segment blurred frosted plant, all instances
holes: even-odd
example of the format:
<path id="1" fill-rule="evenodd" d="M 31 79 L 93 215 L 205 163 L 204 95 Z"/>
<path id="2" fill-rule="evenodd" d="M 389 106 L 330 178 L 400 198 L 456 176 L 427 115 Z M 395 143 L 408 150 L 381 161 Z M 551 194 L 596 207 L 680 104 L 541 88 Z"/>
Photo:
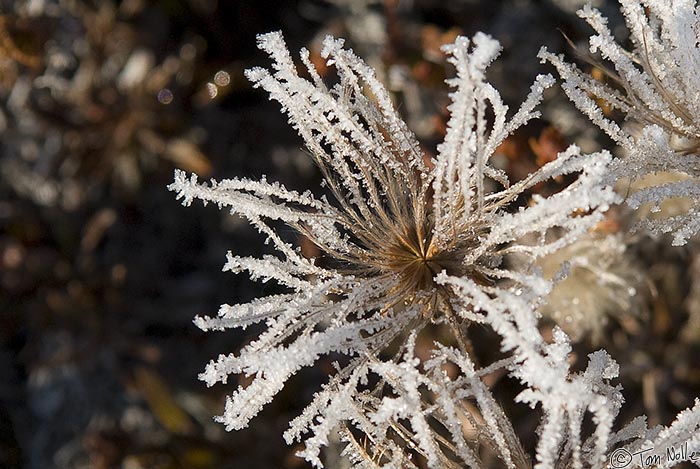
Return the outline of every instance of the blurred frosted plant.
<path id="1" fill-rule="evenodd" d="M 626 315 L 638 316 L 642 313 L 644 298 L 642 293 L 643 277 L 639 265 L 634 260 L 628 250 L 623 235 L 591 232 L 585 235 L 570 245 L 538 261 L 545 277 L 552 278 L 558 274 L 562 265 L 566 262 L 566 277 L 556 283 L 540 309 L 544 315 L 555 321 L 576 342 L 586 336 L 594 342 L 601 342 L 602 333 L 610 317 L 620 318 Z"/>
<path id="2" fill-rule="evenodd" d="M 639 224 L 653 233 L 673 233 L 673 245 L 682 245 L 700 229 L 700 188 L 698 158 L 700 147 L 700 86 L 697 77 L 700 67 L 700 13 L 694 0 L 621 0 L 621 7 L 630 33 L 631 51 L 626 50 L 616 42 L 600 12 L 588 6 L 579 11 L 579 16 L 586 20 L 597 34 L 590 37 L 590 52 L 599 54 L 613 65 L 614 69 L 595 63 L 609 78 L 609 84 L 605 84 L 543 48 L 539 57 L 552 63 L 564 80 L 563 89 L 580 110 L 626 150 L 624 159 L 615 166 L 613 177 L 635 179 L 651 173 L 664 172 L 681 173 L 689 177 L 685 180 L 646 188 L 630 193 L 627 202 L 634 210 L 646 203 L 656 207 L 669 198 L 686 197 L 693 201 L 692 207 L 685 213 L 665 219 L 648 219 Z M 627 118 L 641 126 L 639 131 L 622 128 L 608 117 L 601 106 L 609 106 L 622 112 Z"/>
<path id="3" fill-rule="evenodd" d="M 444 49 L 457 74 L 448 83 L 453 88 L 447 134 L 435 158 L 428 162 L 417 141 L 396 112 L 388 94 L 371 69 L 335 38 L 326 38 L 322 54 L 337 70 L 340 83 L 329 89 L 312 66 L 306 49 L 300 54 L 309 79 L 300 77 L 280 33 L 259 35 L 259 46 L 273 59 L 273 70 L 255 68 L 246 72 L 249 79 L 281 104 L 320 168 L 334 201 L 290 190 L 277 183 L 239 178 L 202 184 L 178 170 L 170 187 L 187 206 L 195 199 L 212 202 L 248 219 L 277 250 L 278 256 L 242 257 L 229 253 L 224 270 L 247 273 L 253 280 L 272 281 L 287 289 L 285 293 L 259 298 L 249 303 L 222 306 L 217 317 L 198 317 L 196 323 L 205 330 L 241 329 L 263 321 L 267 329 L 237 354 L 222 355 L 210 364 L 201 376 L 210 386 L 235 374 L 254 377 L 250 385 L 236 389 L 219 419 L 229 429 L 242 429 L 283 387 L 289 377 L 334 351 L 350 357 L 292 426 L 285 438 L 290 442 L 310 432 L 304 456 L 319 467 L 319 449 L 336 423 L 353 422 L 367 436 L 381 418 L 362 425 L 360 416 L 349 403 L 369 392 L 368 370 L 382 374 L 404 354 L 407 337 L 430 322 L 446 327 L 466 360 L 469 344 L 463 326 L 465 321 L 489 322 L 481 311 L 492 296 L 506 295 L 512 302 L 536 278 L 504 268 L 500 259 L 514 251 L 533 261 L 568 244 L 595 224 L 616 196 L 610 188 L 600 187 L 610 156 L 606 153 L 582 156 L 574 146 L 530 176 L 512 185 L 503 172 L 489 165 L 489 158 L 510 133 L 539 114 L 533 110 L 553 80 L 551 76 L 538 76 L 524 104 L 510 119 L 498 92 L 485 81 L 484 71 L 500 50 L 497 42 L 480 32 L 471 40 L 461 37 Z M 570 186 L 546 199 L 534 196 L 528 206 L 513 211 L 512 204 L 524 191 L 549 178 L 581 172 Z M 274 229 L 280 221 L 315 243 L 323 254 L 321 262 L 306 258 Z M 518 349 L 537 330 L 530 328 L 512 337 L 508 350 Z M 426 448 L 425 454 L 432 467 L 440 467 L 441 457 Z M 518 313 L 534 321 L 534 310 L 525 308 Z M 523 345 L 529 352 L 540 353 L 539 346 Z M 386 406 L 380 386 L 377 406 Z M 508 310 L 508 302 L 499 302 L 502 311 Z M 515 241 L 533 238 L 533 244 Z M 555 230 L 557 238 L 545 236 Z M 533 384 L 534 376 L 523 380 Z"/>

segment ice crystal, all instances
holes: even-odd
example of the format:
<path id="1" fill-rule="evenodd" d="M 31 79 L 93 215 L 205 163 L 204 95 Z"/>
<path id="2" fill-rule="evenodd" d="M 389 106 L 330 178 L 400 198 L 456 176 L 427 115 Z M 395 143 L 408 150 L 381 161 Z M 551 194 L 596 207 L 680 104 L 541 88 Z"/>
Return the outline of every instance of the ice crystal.
<path id="1" fill-rule="evenodd" d="M 498 289 L 484 290 L 468 278 L 455 278 L 441 273 L 440 281 L 455 286 L 462 301 L 461 308 L 481 310 L 487 323 L 502 337 L 502 350 L 511 352 L 515 362 L 511 367 L 511 373 L 527 387 L 515 399 L 534 407 L 539 404 L 543 407 L 544 417 L 541 423 L 537 453 L 538 467 L 559 467 L 557 462 L 572 458 L 575 462 L 573 467 L 582 467 L 582 446 L 581 423 L 586 411 L 592 412 L 598 424 L 594 447 L 586 457 L 602 462 L 613 419 L 622 402 L 619 391 L 605 382 L 617 376 L 617 365 L 603 350 L 591 355 L 588 369 L 580 375 L 571 375 L 567 358 L 571 350 L 568 338 L 562 330 L 556 328 L 553 343 L 547 343 L 539 332 L 533 308 L 541 302 L 540 298 L 550 292 L 550 284 L 542 279 L 531 278 L 531 289 L 520 289 L 513 291 Z"/>
<path id="2" fill-rule="evenodd" d="M 498 456 L 509 467 L 520 466 L 524 457 L 506 417 L 490 396 L 468 356 L 463 321 L 485 322 L 503 336 L 503 350 L 514 354 L 512 371 L 530 390 L 521 394 L 521 401 L 543 405 L 547 414 L 540 447 L 541 467 L 551 467 L 562 442 L 561 424 L 574 440 L 563 453 L 579 461 L 582 453 L 577 426 L 588 409 L 607 435 L 612 411 L 599 395 L 614 393 L 596 379 L 611 378 L 597 357 L 591 360 L 601 374 L 570 376 L 566 359 L 568 338 L 561 332 L 555 344 L 547 345 L 536 328 L 535 290 L 543 294 L 549 284 L 526 271 L 535 260 L 570 243 L 600 220 L 609 204 L 617 199 L 611 188 L 602 186 L 610 156 L 606 152 L 583 156 L 575 146 L 521 181 L 511 184 L 505 173 L 489 164 L 489 159 L 508 135 L 538 114 L 535 108 L 553 77 L 539 75 L 523 105 L 510 117 L 497 91 L 485 81 L 485 70 L 499 52 L 499 42 L 480 32 L 471 40 L 461 37 L 443 49 L 457 74 L 447 82 L 453 88 L 447 134 L 435 157 L 429 160 L 394 108 L 390 96 L 369 67 L 338 39 L 326 38 L 322 55 L 337 70 L 339 83 L 328 89 L 303 49 L 301 55 L 308 79 L 299 75 L 280 33 L 259 35 L 259 46 L 273 59 L 272 71 L 257 67 L 246 72 L 249 79 L 280 103 L 320 169 L 333 200 L 287 189 L 280 184 L 239 178 L 202 184 L 178 170 L 170 187 L 187 206 L 195 199 L 218 204 L 249 220 L 278 251 L 278 256 L 242 257 L 229 253 L 224 270 L 247 273 L 254 280 L 278 282 L 288 292 L 256 299 L 248 303 L 222 306 L 217 317 L 198 317 L 196 323 L 205 330 L 220 330 L 264 323 L 267 329 L 237 354 L 220 355 L 201 376 L 210 386 L 235 374 L 253 377 L 251 384 L 239 387 L 227 401 L 222 421 L 228 430 L 243 428 L 283 387 L 289 377 L 334 351 L 349 357 L 284 435 L 288 442 L 305 438 L 306 449 L 300 454 L 316 466 L 321 466 L 320 449 L 339 425 L 346 425 L 347 452 L 353 460 L 380 465 L 410 465 L 411 450 L 423 455 L 431 468 L 458 465 L 482 467 L 457 423 L 464 410 L 454 408 L 462 398 L 475 398 L 485 422 L 480 432 L 499 449 Z M 438 345 L 432 362 L 421 365 L 412 354 L 414 335 L 432 321 L 452 332 L 460 354 Z M 548 198 L 534 196 L 527 207 L 514 208 L 516 199 L 539 182 L 566 174 L 579 174 L 573 183 Z M 320 260 L 308 259 L 273 229 L 280 221 L 309 239 L 323 252 Z M 436 372 L 445 360 L 457 364 L 464 376 L 450 385 Z M 528 259 L 521 272 L 507 268 L 501 260 L 513 252 Z M 436 391 L 438 414 L 425 407 L 420 387 Z M 451 436 L 449 446 L 434 428 L 437 414 Z M 368 436 L 370 443 L 360 444 L 350 427 Z M 601 460 L 603 442 L 594 448 L 595 460 Z M 371 375 L 380 377 L 383 384 L 373 389 Z M 384 385 L 394 390 L 385 396 Z"/>
<path id="3" fill-rule="evenodd" d="M 647 468 L 652 460 L 655 467 L 666 468 L 675 466 L 684 462 L 691 462 L 697 465 L 700 448 L 700 399 L 696 398 L 693 407 L 680 412 L 673 423 L 667 427 L 657 426 L 648 430 L 645 417 L 638 417 L 614 435 L 611 441 L 614 445 L 627 441 L 625 445 L 620 445 L 616 450 L 611 452 L 610 460 L 612 467 Z"/>
<path id="4" fill-rule="evenodd" d="M 693 204 L 685 213 L 663 219 L 646 219 L 639 225 L 653 233 L 673 233 L 673 245 L 682 245 L 700 229 L 698 198 L 700 191 L 698 160 L 700 148 L 700 87 L 697 80 L 697 72 L 700 67 L 700 11 L 693 0 L 621 0 L 621 10 L 625 17 L 633 47 L 630 52 L 617 43 L 600 12 L 588 5 L 579 11 L 579 16 L 586 20 L 596 32 L 589 40 L 591 53 L 599 52 L 615 69 L 594 61 L 595 65 L 607 75 L 610 84 L 605 84 L 543 48 L 539 57 L 552 63 L 564 80 L 563 89 L 580 110 L 594 123 L 626 150 L 625 159 L 617 163 L 611 177 L 636 179 L 656 172 L 674 172 L 687 176 L 684 180 L 633 191 L 627 201 L 634 210 L 647 203 L 656 208 L 670 198 L 688 197 Z M 642 127 L 638 130 L 619 126 L 604 111 L 605 105 L 619 110 L 630 120 Z"/>

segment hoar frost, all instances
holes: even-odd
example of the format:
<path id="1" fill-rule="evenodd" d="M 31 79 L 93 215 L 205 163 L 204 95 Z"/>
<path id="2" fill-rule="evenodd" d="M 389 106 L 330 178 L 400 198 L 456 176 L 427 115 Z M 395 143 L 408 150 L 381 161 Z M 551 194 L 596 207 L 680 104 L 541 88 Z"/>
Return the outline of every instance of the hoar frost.
<path id="1" fill-rule="evenodd" d="M 603 83 L 543 48 L 539 56 L 554 65 L 564 81 L 562 88 L 580 110 L 625 150 L 625 157 L 611 166 L 611 180 L 627 178 L 633 181 L 651 174 L 674 175 L 676 180 L 639 189 L 627 189 L 629 206 L 636 210 L 643 206 L 651 206 L 653 211 L 659 211 L 662 203 L 670 199 L 685 198 L 690 206 L 685 212 L 662 218 L 644 218 L 638 226 L 652 233 L 673 233 L 673 245 L 682 245 L 700 230 L 700 181 L 700 109 L 698 73 L 700 69 L 700 11 L 694 0 L 620 0 L 621 8 L 628 27 L 633 48 L 630 52 L 617 43 L 607 25 L 607 21 L 597 9 L 588 6 L 577 12 L 597 33 L 589 38 L 590 53 L 599 53 L 613 68 L 593 60 L 596 67 L 606 75 L 608 83 Z M 625 128 L 610 119 L 603 110 L 604 104 L 618 110 L 637 126 Z"/>
<path id="2" fill-rule="evenodd" d="M 531 465 L 510 422 L 482 379 L 503 367 L 525 387 L 516 400 L 544 410 L 535 459 L 538 468 L 601 466 L 612 445 L 647 433 L 615 435 L 611 426 L 622 402 L 619 390 L 608 382 L 617 376 L 617 364 L 603 351 L 592 354 L 586 371 L 572 373 L 567 358 L 571 350 L 567 334 L 556 328 L 551 344 L 537 330 L 537 310 L 552 287 L 534 268 L 536 261 L 570 244 L 597 224 L 618 197 L 605 182 L 611 157 L 605 152 L 582 156 L 574 146 L 526 178 L 513 183 L 489 162 L 499 145 L 516 129 L 538 115 L 535 108 L 553 77 L 538 76 L 526 100 L 511 118 L 497 91 L 485 81 L 485 70 L 499 52 L 499 43 L 480 32 L 471 40 L 461 37 L 443 49 L 457 74 L 447 82 L 452 88 L 448 131 L 434 158 L 428 159 L 394 107 L 390 97 L 371 69 L 338 39 L 327 37 L 321 54 L 338 73 L 339 83 L 329 89 L 312 65 L 306 49 L 300 55 L 308 79 L 300 76 L 279 32 L 259 36 L 259 47 L 272 58 L 272 69 L 255 68 L 247 72 L 248 79 L 280 103 L 320 169 L 333 200 L 287 189 L 280 184 L 239 178 L 204 184 L 178 170 L 170 187 L 187 206 L 195 199 L 218 204 L 247 219 L 276 249 L 277 255 L 242 257 L 229 252 L 224 269 L 283 286 L 286 292 L 235 305 L 222 305 L 217 316 L 196 318 L 197 325 L 206 330 L 220 330 L 264 323 L 265 330 L 237 354 L 222 355 L 210 363 L 201 378 L 211 385 L 238 374 L 253 378 L 249 385 L 236 388 L 219 420 L 229 429 L 243 429 L 299 369 L 313 365 L 322 356 L 337 352 L 347 357 L 285 434 L 286 441 L 304 440 L 306 448 L 298 454 L 321 468 L 321 450 L 333 432 L 341 431 L 347 459 L 361 467 L 418 467 L 417 454 L 431 467 L 490 467 L 479 450 L 481 441 L 509 468 Z M 482 323 L 499 334 L 506 358 L 492 364 L 476 365 L 465 327 L 468 322 Z M 514 208 L 514 201 L 537 183 L 566 174 L 578 174 L 573 183 L 550 197 L 533 196 L 526 207 Z M 435 343 L 430 360 L 423 362 L 414 353 L 417 335 L 431 322 L 453 335 L 450 344 Z M 323 255 L 320 261 L 307 258 L 273 229 L 280 221 L 313 242 Z M 597 429 L 586 439 L 581 429 L 585 417 L 591 414 Z M 515 270 L 502 260 L 513 253 L 524 259 Z M 451 378 L 443 370 L 448 363 L 459 368 L 459 376 Z M 465 421 L 476 433 L 471 438 L 465 433 Z"/>

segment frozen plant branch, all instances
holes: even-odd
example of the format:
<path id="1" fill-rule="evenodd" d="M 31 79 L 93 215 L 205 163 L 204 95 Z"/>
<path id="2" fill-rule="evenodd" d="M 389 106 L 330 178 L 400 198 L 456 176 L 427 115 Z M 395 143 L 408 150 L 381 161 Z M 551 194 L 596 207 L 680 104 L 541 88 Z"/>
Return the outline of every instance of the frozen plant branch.
<path id="1" fill-rule="evenodd" d="M 243 428 L 284 386 L 289 377 L 334 352 L 346 357 L 285 434 L 288 443 L 304 440 L 305 449 L 298 454 L 317 467 L 322 467 L 321 449 L 340 428 L 350 460 L 364 467 L 414 467 L 419 457 L 430 467 L 485 467 L 483 444 L 508 468 L 531 465 L 508 418 L 482 379 L 489 373 L 504 368 L 524 386 L 517 400 L 544 410 L 536 456 L 537 468 L 601 466 L 613 441 L 612 424 L 622 402 L 618 388 L 609 384 L 618 367 L 604 351 L 591 354 L 588 369 L 578 374 L 569 370 L 569 338 L 558 329 L 551 344 L 539 333 L 536 310 L 552 287 L 535 270 L 534 262 L 574 242 L 599 222 L 618 197 L 606 184 L 611 156 L 605 152 L 582 156 L 574 145 L 522 181 L 509 181 L 505 173 L 489 164 L 498 146 L 516 129 L 539 115 L 535 109 L 553 78 L 538 76 L 522 106 L 511 116 L 497 91 L 485 79 L 485 71 L 500 51 L 499 43 L 481 32 L 471 40 L 462 37 L 443 49 L 457 73 L 448 82 L 452 89 L 447 135 L 430 162 L 394 108 L 391 98 L 371 69 L 338 39 L 326 38 L 322 55 L 338 74 L 339 84 L 329 88 L 311 64 L 307 50 L 300 54 L 309 79 L 300 76 L 280 33 L 259 35 L 259 46 L 272 58 L 272 69 L 255 68 L 246 72 L 249 79 L 280 103 L 322 172 L 332 199 L 291 191 L 276 183 L 238 178 L 204 184 L 178 170 L 170 187 L 187 206 L 195 199 L 218 204 L 247 219 L 275 248 L 278 254 L 254 258 L 229 254 L 225 269 L 280 286 L 285 292 L 236 305 L 223 305 L 216 317 L 196 318 L 197 325 L 209 331 L 263 324 L 260 335 L 236 354 L 223 355 L 210 363 L 201 377 L 210 385 L 226 382 L 232 374 L 253 377 L 249 385 L 236 388 L 219 420 L 230 430 Z M 470 355 L 462 326 L 468 321 L 482 323 L 499 334 L 506 360 L 480 368 Z M 550 197 L 533 196 L 527 206 L 514 207 L 514 201 L 535 184 L 563 175 L 573 175 L 573 182 Z M 434 343 L 430 360 L 422 361 L 415 355 L 416 337 L 431 323 L 453 335 L 450 343 Z M 273 226 L 280 221 L 317 245 L 324 262 L 305 258 L 296 246 L 280 237 Z M 593 434 L 583 434 L 582 423 L 588 414 L 596 425 Z M 526 260 L 516 267 L 503 262 L 504 257 L 516 253 Z M 458 368 L 456 377 L 444 374 L 447 365 Z M 471 437 L 462 425 L 470 421 Z"/>
<path id="2" fill-rule="evenodd" d="M 582 113 L 625 149 L 625 155 L 612 166 L 611 181 L 627 178 L 632 181 L 660 173 L 677 174 L 678 184 L 654 184 L 636 193 L 634 189 L 628 201 L 633 210 L 647 203 L 654 212 L 661 211 L 661 202 L 681 198 L 690 202 L 685 214 L 666 219 L 662 217 L 645 219 L 639 225 L 653 234 L 673 233 L 673 245 L 683 245 L 700 230 L 697 220 L 699 199 L 696 195 L 700 187 L 700 86 L 697 76 L 700 65 L 700 10 L 693 0 L 621 0 L 621 9 L 629 30 L 632 50 L 628 51 L 618 44 L 607 25 L 607 21 L 597 9 L 587 6 L 577 12 L 596 31 L 589 41 L 591 54 L 599 53 L 612 66 L 590 59 L 595 67 L 604 72 L 608 84 L 585 73 L 559 55 L 552 54 L 544 47 L 538 56 L 554 65 L 563 80 L 562 88 Z M 621 126 L 609 117 L 603 106 L 615 108 L 637 126 L 632 128 Z"/>

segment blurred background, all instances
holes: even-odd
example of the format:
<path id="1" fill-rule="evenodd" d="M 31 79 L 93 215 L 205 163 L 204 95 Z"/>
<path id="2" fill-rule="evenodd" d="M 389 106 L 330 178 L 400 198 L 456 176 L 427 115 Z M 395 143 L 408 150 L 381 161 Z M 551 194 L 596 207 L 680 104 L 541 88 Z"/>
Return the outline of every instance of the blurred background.
<path id="1" fill-rule="evenodd" d="M 489 33 L 503 44 L 503 54 L 490 70 L 490 79 L 513 109 L 520 103 L 537 73 L 552 72 L 535 57 L 542 44 L 554 51 L 571 52 L 562 33 L 581 45 L 590 32 L 574 13 L 584 2 L 576 0 L 296 0 L 122 0 L 0 0 L 0 468 L 307 468 L 280 436 L 318 389 L 331 368 L 330 358 L 295 377 L 247 430 L 229 433 L 211 419 L 223 410 L 224 397 L 237 383 L 208 388 L 196 378 L 210 358 L 235 351 L 255 335 L 255 330 L 204 334 L 191 323 L 196 314 L 215 314 L 220 304 L 241 302 L 271 292 L 271 288 L 221 271 L 227 249 L 242 254 L 259 254 L 262 239 L 242 221 L 212 206 L 183 208 L 167 189 L 175 168 L 218 179 L 236 176 L 277 180 L 294 189 L 318 188 L 319 174 L 277 105 L 247 83 L 243 70 L 270 62 L 255 46 L 255 34 L 281 29 L 293 53 L 306 46 L 323 76 L 329 73 L 318 53 L 325 34 L 345 37 L 349 45 L 374 68 L 396 97 L 397 106 L 430 155 L 444 136 L 447 113 L 446 66 L 439 47 L 459 34 Z M 622 378 L 630 415 L 649 413 L 651 423 L 666 422 L 698 394 L 697 342 L 700 319 L 699 265 L 689 249 L 666 252 L 654 242 L 636 240 L 627 263 L 646 275 L 639 283 L 634 310 L 607 323 L 597 340 L 581 337 L 580 354 L 605 345 L 617 360 L 631 362 Z M 498 154 L 513 179 L 518 179 L 550 160 L 571 142 L 591 151 L 608 144 L 555 89 L 543 107 L 543 117 L 509 139 Z M 622 24 L 615 1 L 596 3 L 616 26 Z M 330 443 L 327 467 L 341 467 L 338 444 Z M 531 433 L 537 416 L 522 424 Z M 521 417 L 530 409 L 513 409 Z"/>

